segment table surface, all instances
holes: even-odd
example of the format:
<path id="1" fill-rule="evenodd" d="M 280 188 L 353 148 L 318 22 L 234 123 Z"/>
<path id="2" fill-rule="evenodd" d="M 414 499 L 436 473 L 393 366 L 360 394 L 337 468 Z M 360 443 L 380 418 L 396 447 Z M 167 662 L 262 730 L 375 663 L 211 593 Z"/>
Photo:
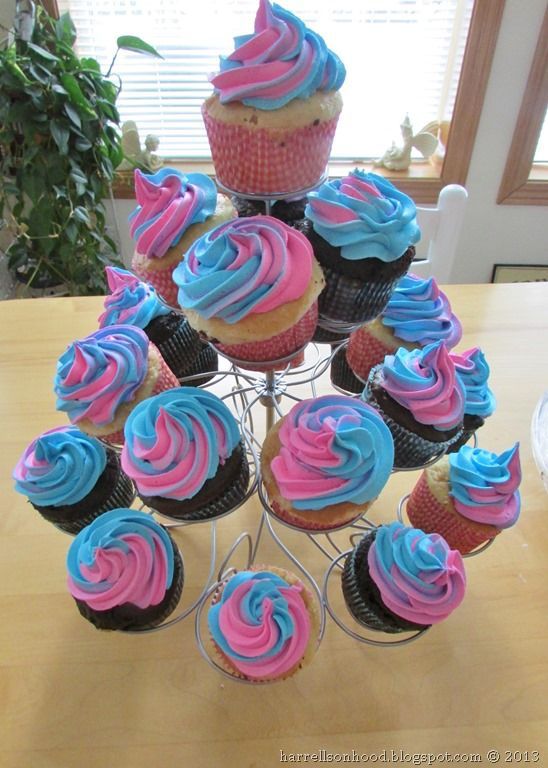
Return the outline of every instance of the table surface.
<path id="1" fill-rule="evenodd" d="M 195 645 L 193 618 L 166 630 L 144 636 L 99 632 L 80 617 L 65 587 L 65 557 L 70 538 L 42 520 L 26 501 L 12 490 L 10 471 L 27 443 L 42 431 L 65 422 L 55 411 L 52 384 L 56 360 L 69 342 L 95 329 L 101 298 L 43 299 L 0 303 L 0 388 L 3 513 L 0 519 L 0 635 L 2 732 L 0 766 L 273 766 L 310 752 L 309 761 L 338 762 L 346 752 L 354 761 L 396 756 L 409 762 L 419 753 L 480 755 L 485 764 L 488 749 L 498 750 L 502 763 L 510 750 L 512 762 L 534 762 L 548 766 L 548 661 L 547 656 L 548 500 L 531 455 L 530 424 L 534 406 L 548 383 L 548 284 L 533 284 L 448 286 L 447 292 L 465 331 L 459 350 L 478 344 L 486 354 L 499 407 L 479 433 L 481 446 L 498 452 L 520 440 L 523 472 L 521 519 L 483 554 L 467 560 L 468 590 L 462 606 L 447 620 L 407 647 L 384 649 L 358 644 L 329 620 L 324 640 L 312 664 L 288 681 L 271 685 L 243 685 L 223 678 L 206 664 Z M 192 527 L 174 534 L 185 555 L 186 577 L 182 603 L 187 606 L 199 593 L 207 568 L 209 533 L 208 525 Z M 260 512 L 256 498 L 218 523 L 220 558 L 241 530 L 256 531 Z M 376 523 L 393 520 L 398 499 L 413 487 L 417 473 L 394 474 L 369 514 Z M 284 541 L 320 580 L 328 562 L 304 535 L 278 527 Z M 257 561 L 288 567 L 290 562 L 268 537 L 263 537 Z M 340 547 L 348 548 L 348 534 L 337 534 Z M 244 561 L 243 551 L 233 558 L 235 566 Z M 319 392 L 330 390 L 325 376 Z"/>

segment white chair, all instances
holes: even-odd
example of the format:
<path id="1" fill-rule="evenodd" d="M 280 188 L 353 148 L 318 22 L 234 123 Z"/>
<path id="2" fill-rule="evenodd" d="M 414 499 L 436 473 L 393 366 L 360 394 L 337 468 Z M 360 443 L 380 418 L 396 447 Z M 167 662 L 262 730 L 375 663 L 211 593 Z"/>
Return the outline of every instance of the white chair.
<path id="1" fill-rule="evenodd" d="M 467 202 L 468 195 L 466 189 L 460 185 L 452 184 L 444 187 L 440 192 L 436 207 L 417 207 L 417 219 L 422 232 L 421 241 L 416 245 L 417 253 L 415 259 L 409 270 L 421 277 L 435 277 L 436 281 L 441 284 L 451 282 L 455 256 Z"/>

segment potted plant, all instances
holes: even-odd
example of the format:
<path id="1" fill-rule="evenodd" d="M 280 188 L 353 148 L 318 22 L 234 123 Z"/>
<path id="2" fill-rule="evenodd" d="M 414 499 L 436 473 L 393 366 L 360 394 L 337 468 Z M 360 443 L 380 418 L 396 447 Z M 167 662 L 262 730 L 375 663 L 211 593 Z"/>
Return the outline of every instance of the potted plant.
<path id="1" fill-rule="evenodd" d="M 11 233 L 11 243 L 6 252 L 10 270 L 32 288 L 63 283 L 71 296 L 104 293 L 104 264 L 119 262 L 116 245 L 107 234 L 103 201 L 108 196 L 115 169 L 123 158 L 116 101 L 121 86 L 108 77 L 120 48 L 158 56 L 156 50 L 138 38 L 126 36 L 118 39 L 118 47 L 108 72 L 103 75 L 97 60 L 79 57 L 74 53 L 75 29 L 68 13 L 55 20 L 41 8 L 31 5 L 35 23 L 18 25 L 14 41 L 0 52 L 0 218 Z"/>

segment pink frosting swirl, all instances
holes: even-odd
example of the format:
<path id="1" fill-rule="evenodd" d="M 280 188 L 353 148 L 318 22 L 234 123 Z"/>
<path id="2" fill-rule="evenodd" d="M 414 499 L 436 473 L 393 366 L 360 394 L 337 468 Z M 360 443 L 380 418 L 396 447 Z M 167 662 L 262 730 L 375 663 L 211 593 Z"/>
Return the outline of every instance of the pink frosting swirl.
<path id="1" fill-rule="evenodd" d="M 368 564 L 371 577 L 379 589 L 384 605 L 395 614 L 413 623 L 429 625 L 442 621 L 463 601 L 465 590 L 466 580 L 462 556 L 457 550 L 451 550 L 445 540 L 438 534 L 426 534 L 418 529 L 408 528 L 397 521 L 390 525 L 378 527 L 375 539 L 368 552 Z"/>
<path id="2" fill-rule="evenodd" d="M 431 425 L 440 430 L 450 430 L 460 425 L 463 419 L 465 400 L 464 388 L 456 374 L 455 366 L 444 343 L 440 341 L 425 347 L 409 351 L 400 347 L 395 354 L 386 356 L 381 368 L 384 389 L 394 400 L 411 412 L 416 421 L 422 424 Z"/>

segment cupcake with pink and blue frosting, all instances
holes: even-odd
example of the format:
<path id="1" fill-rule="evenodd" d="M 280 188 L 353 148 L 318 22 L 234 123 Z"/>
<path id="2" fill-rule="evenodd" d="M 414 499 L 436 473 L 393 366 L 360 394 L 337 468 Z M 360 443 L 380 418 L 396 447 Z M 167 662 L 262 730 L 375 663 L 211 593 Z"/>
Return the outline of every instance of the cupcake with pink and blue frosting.
<path id="1" fill-rule="evenodd" d="M 187 387 L 179 387 L 143 401 L 131 413 L 125 425 L 125 439 L 121 458 L 122 468 L 133 481 L 141 499 L 152 508 L 167 516 L 183 520 L 201 520 L 220 516 L 238 506 L 248 493 L 249 467 L 236 420 L 222 400 L 209 391 Z"/>
<path id="2" fill-rule="evenodd" d="M 408 500 L 407 511 L 410 522 L 426 531 L 440 533 L 452 547 L 465 554 L 495 538 L 501 531 L 511 527 L 518 521 L 521 505 L 519 486 L 522 478 L 518 443 L 500 453 L 465 445 L 422 473 Z"/>
<path id="3" fill-rule="evenodd" d="M 465 403 L 463 425 L 463 436 L 448 449 L 452 452 L 457 450 L 468 441 L 477 430 L 484 425 L 485 419 L 492 415 L 496 407 L 496 399 L 489 385 L 490 368 L 482 350 L 476 346 L 461 353 L 450 353 L 455 365 L 457 374 L 464 386 L 465 392 Z"/>
<path id="4" fill-rule="evenodd" d="M 272 566 L 263 566 L 236 573 L 220 585 L 215 594 L 208 612 L 208 625 L 213 648 L 213 657 L 230 675 L 256 682 L 268 682 L 290 677 L 310 661 L 317 647 L 319 627 L 319 615 L 314 599 L 302 582 L 292 572 Z"/>
<path id="5" fill-rule="evenodd" d="M 394 439 L 395 453 L 394 463 L 396 468 L 420 467 L 437 455 L 442 454 L 462 436 L 464 410 L 466 396 L 464 386 L 457 374 L 455 365 L 443 341 L 437 342 L 411 351 L 400 347 L 395 354 L 386 356 L 381 364 L 372 369 L 361 397 L 381 414 Z"/>
<path id="6" fill-rule="evenodd" d="M 463 600 L 466 587 L 466 578 L 461 553 L 455 550 L 438 534 L 429 534 L 415 528 L 407 527 L 397 521 L 389 525 L 383 525 L 365 535 L 346 558 L 342 578 L 342 590 L 348 610 L 358 622 L 369 629 L 389 633 L 423 630 L 447 619 Z"/>
<path id="7" fill-rule="evenodd" d="M 106 267 L 105 271 L 110 292 L 104 299 L 104 310 L 98 319 L 100 328 L 121 324 L 133 325 L 144 330 L 150 341 L 157 347 L 168 366 L 178 379 L 201 372 L 214 371 L 218 369 L 218 358 L 214 349 L 201 341 L 198 335 L 181 314 L 169 308 L 161 299 L 153 286 L 142 281 L 130 271 L 113 267 Z M 206 382 L 211 378 L 211 374 L 200 379 L 187 382 L 191 386 L 197 386 Z"/>
<path id="8" fill-rule="evenodd" d="M 195 173 L 185 174 L 175 168 L 165 167 L 152 174 L 145 174 L 139 170 L 135 170 L 135 191 L 137 206 L 129 216 L 130 234 L 136 245 L 130 268 L 145 282 L 152 284 L 167 304 L 177 308 L 177 289 L 172 279 L 172 272 L 194 240 L 204 233 L 237 214 L 228 197 L 218 194 L 213 180 L 205 174 Z"/>
<path id="9" fill-rule="evenodd" d="M 154 627 L 163 622 L 176 608 L 182 592 L 184 575 L 182 558 L 177 547 L 168 532 L 148 514 L 127 508 L 118 508 L 102 514 L 76 536 L 67 553 L 68 589 L 75 601 L 81 615 L 99 629 L 110 630 L 141 630 Z"/>
<path id="10" fill-rule="evenodd" d="M 376 174 L 355 170 L 343 178 L 327 181 L 308 196 L 308 204 L 305 211 L 308 221 L 306 232 L 326 278 L 326 286 L 319 299 L 320 323 L 333 330 L 343 330 L 372 320 L 382 312 L 389 300 L 399 279 L 407 272 L 415 253 L 414 245 L 420 238 L 414 202 L 386 179 Z"/>
<path id="11" fill-rule="evenodd" d="M 359 400 L 342 395 L 328 395 L 299 402 L 290 412 L 270 429 L 263 444 L 261 466 L 263 480 L 273 512 L 286 523 L 303 530 L 330 530 L 348 525 L 364 514 L 380 493 L 387 481 L 393 466 L 394 450 L 392 437 L 388 428 L 375 410 Z"/>

